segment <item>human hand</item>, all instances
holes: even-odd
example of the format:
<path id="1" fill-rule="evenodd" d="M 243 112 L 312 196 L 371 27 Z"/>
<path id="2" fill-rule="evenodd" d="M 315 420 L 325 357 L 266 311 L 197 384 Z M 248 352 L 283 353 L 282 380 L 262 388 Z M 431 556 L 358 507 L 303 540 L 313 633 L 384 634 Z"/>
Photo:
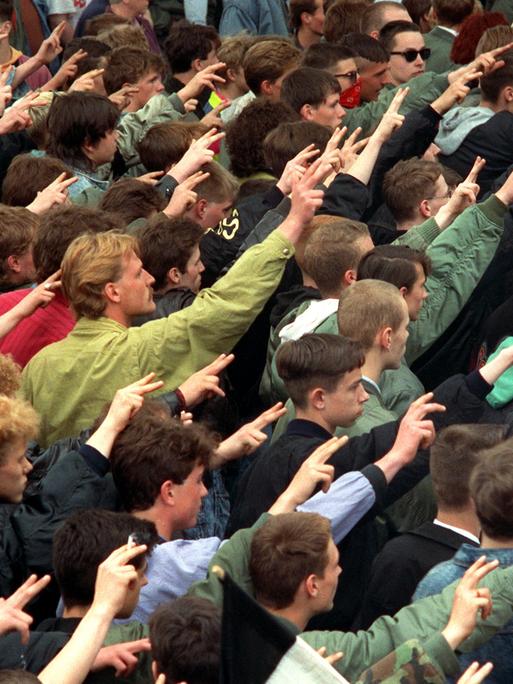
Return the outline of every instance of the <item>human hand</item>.
<path id="1" fill-rule="evenodd" d="M 0 120 L 0 135 L 1 135 L 26 129 L 32 125 L 32 120 L 30 116 L 27 112 L 13 106 L 5 110 Z"/>
<path id="2" fill-rule="evenodd" d="M 63 172 L 43 190 L 37 192 L 36 198 L 26 207 L 31 212 L 39 215 L 43 214 L 56 205 L 65 204 L 68 200 L 68 193 L 67 189 L 79 179 L 75 175 L 67 179 L 67 173 Z"/>
<path id="3" fill-rule="evenodd" d="M 457 186 L 454 192 L 447 203 L 441 207 L 434 218 L 441 231 L 448 226 L 468 207 L 476 203 L 478 194 L 480 189 L 476 181 L 479 174 L 486 164 L 486 160 L 478 156 L 476 158 L 472 168 L 465 180 Z"/>
<path id="4" fill-rule="evenodd" d="M 254 420 L 245 424 L 229 437 L 221 442 L 218 447 L 214 456 L 216 465 L 221 465 L 227 462 L 252 453 L 262 444 L 267 440 L 267 436 L 262 430 L 269 425 L 276 421 L 288 411 L 283 405 L 281 401 L 263 412 Z"/>
<path id="5" fill-rule="evenodd" d="M 12 97 L 12 87 L 8 83 L 13 67 L 9 67 L 4 71 L 0 74 L 0 116 L 4 111 L 7 104 L 11 101 Z"/>
<path id="6" fill-rule="evenodd" d="M 187 407 L 190 408 L 211 397 L 216 395 L 224 397 L 225 393 L 219 386 L 219 375 L 235 358 L 233 354 L 222 354 L 212 362 L 192 375 L 178 387 L 183 396 Z"/>
<path id="7" fill-rule="evenodd" d="M 54 299 L 56 290 L 62 285 L 59 279 L 61 275 L 60 269 L 29 292 L 16 306 L 17 311 L 21 318 L 25 318 L 33 314 L 39 307 L 44 308 Z"/>
<path id="8" fill-rule="evenodd" d="M 317 651 L 318 654 L 326 660 L 329 664 L 333 666 L 343 658 L 343 652 L 339 651 L 331 655 L 327 655 L 327 651 L 326 647 L 320 647 Z"/>
<path id="9" fill-rule="evenodd" d="M 152 186 L 156 186 L 160 178 L 164 175 L 164 171 L 152 171 L 135 178 L 139 181 L 147 184 Z"/>
<path id="10" fill-rule="evenodd" d="M 484 664 L 481 667 L 478 662 L 472 663 L 458 680 L 457 684 L 479 684 L 484 681 L 493 669 L 494 665 L 490 662 Z"/>
<path id="11" fill-rule="evenodd" d="M 93 672 L 112 667 L 116 670 L 115 677 L 127 677 L 134 672 L 138 664 L 139 660 L 136 654 L 151 651 L 151 644 L 148 638 L 144 638 L 139 640 L 114 644 L 103 648 L 99 652 L 91 668 Z"/>
<path id="12" fill-rule="evenodd" d="M 108 412 L 100 427 L 107 429 L 111 432 L 118 434 L 124 429 L 134 415 L 139 411 L 143 404 L 145 395 L 163 387 L 163 381 L 154 380 L 156 373 L 150 373 L 141 379 L 127 386 L 116 391 Z"/>
<path id="13" fill-rule="evenodd" d="M 206 87 L 215 90 L 218 83 L 225 83 L 225 79 L 215 73 L 227 65 L 221 61 L 204 68 L 195 75 L 184 88 L 177 92 L 178 96 L 182 101 L 184 103 L 192 98 L 196 98 L 202 91 Z"/>
<path id="14" fill-rule="evenodd" d="M 176 187 L 170 199 L 168 204 L 162 211 L 171 218 L 179 217 L 192 208 L 196 204 L 198 197 L 194 189 L 199 184 L 208 178 L 210 174 L 208 172 L 198 171 L 185 180 Z"/>
<path id="15" fill-rule="evenodd" d="M 191 98 L 184 103 L 184 110 L 188 113 L 193 112 L 195 111 L 197 107 L 199 102 L 197 99 Z"/>
<path id="16" fill-rule="evenodd" d="M 513 41 L 507 44 L 484 53 L 474 59 L 468 66 L 468 68 L 472 67 L 476 70 L 482 71 L 484 76 L 502 67 L 506 63 L 499 57 L 513 49 Z"/>
<path id="17" fill-rule="evenodd" d="M 223 101 L 208 113 L 201 119 L 201 123 L 210 127 L 220 128 L 224 128 L 224 122 L 220 116 L 221 112 L 230 107 L 232 101 Z"/>
<path id="18" fill-rule="evenodd" d="M 319 154 L 319 150 L 315 148 L 315 144 L 311 144 L 302 150 L 294 157 L 288 161 L 276 185 L 285 196 L 289 195 L 292 189 L 293 183 L 298 181 L 303 176 L 308 164 L 312 158 Z"/>
<path id="19" fill-rule="evenodd" d="M 491 594 L 488 588 L 478 588 L 478 584 L 485 576 L 499 565 L 499 561 L 495 560 L 487 563 L 484 555 L 469 567 L 458 584 L 454 594 L 453 604 L 448 624 L 441 633 L 454 651 L 476 628 L 478 612 L 484 621 L 492 612 Z"/>
<path id="20" fill-rule="evenodd" d="M 52 62 L 63 50 L 60 40 L 66 27 L 66 21 L 61 21 L 52 32 L 49 37 L 43 40 L 35 56 L 37 60 L 45 64 Z"/>
<path id="21" fill-rule="evenodd" d="M 79 62 L 89 55 L 85 50 L 81 49 L 74 53 L 66 60 L 62 63 L 52 80 L 54 89 L 61 89 L 69 80 L 74 78 L 77 73 Z"/>
<path id="22" fill-rule="evenodd" d="M 23 644 L 27 644 L 29 637 L 29 628 L 33 621 L 32 617 L 23 611 L 24 606 L 28 603 L 43 589 L 50 583 L 50 576 L 46 575 L 38 580 L 36 575 L 31 575 L 8 599 L 0 598 L 0 635 L 5 634 L 11 631 L 18 631 L 21 636 L 21 640 Z"/>
<path id="23" fill-rule="evenodd" d="M 138 87 L 130 85 L 126 85 L 122 87 L 122 88 L 108 96 L 108 99 L 116 105 L 121 112 L 130 105 L 131 101 L 131 97 L 139 91 Z"/>
<path id="24" fill-rule="evenodd" d="M 340 155 L 341 170 L 345 172 L 349 171 L 351 167 L 356 161 L 360 152 L 366 147 L 370 139 L 369 136 L 359 141 L 357 139 L 360 134 L 361 134 L 362 128 L 358 127 L 345 141 L 339 153 Z"/>
<path id="25" fill-rule="evenodd" d="M 426 419 L 427 415 L 434 412 L 443 412 L 446 410 L 444 406 L 432 401 L 434 394 L 431 392 L 420 397 L 412 403 L 400 423 L 399 429 L 392 450 L 404 459 L 404 463 L 408 463 L 413 460 L 419 449 L 426 449 L 430 447 L 434 441 L 436 435 L 434 426 L 431 420 Z"/>
<path id="26" fill-rule="evenodd" d="M 130 562 L 135 557 L 146 552 L 147 548 L 145 544 L 133 546 L 126 544 L 111 553 L 98 567 L 95 585 L 95 589 L 91 612 L 101 615 L 111 620 L 117 615 L 124 605 L 130 584 L 138 580 L 138 575 L 136 569 Z"/>
<path id="27" fill-rule="evenodd" d="M 431 103 L 431 108 L 442 116 L 451 109 L 454 105 L 462 102 L 471 90 L 467 84 L 474 80 L 478 79 L 483 73 L 473 68 L 466 68 L 448 87 L 440 96 Z"/>
<path id="28" fill-rule="evenodd" d="M 374 132 L 370 137 L 370 141 L 377 142 L 383 144 L 387 142 L 397 128 L 401 127 L 405 119 L 404 115 L 399 114 L 399 110 L 409 92 L 409 87 L 398 88 L 387 110 L 383 116 Z"/>
<path id="29" fill-rule="evenodd" d="M 70 85 L 68 92 L 91 92 L 97 90 L 97 84 L 96 80 L 103 75 L 105 69 L 101 68 L 102 69 L 93 69 L 83 74 Z"/>
<path id="30" fill-rule="evenodd" d="M 203 165 L 213 160 L 215 152 L 210 147 L 225 136 L 224 132 L 217 133 L 217 129 L 213 128 L 193 142 L 187 151 L 180 160 L 172 167 L 168 173 L 180 183 L 181 183 L 194 173 L 201 169 Z"/>

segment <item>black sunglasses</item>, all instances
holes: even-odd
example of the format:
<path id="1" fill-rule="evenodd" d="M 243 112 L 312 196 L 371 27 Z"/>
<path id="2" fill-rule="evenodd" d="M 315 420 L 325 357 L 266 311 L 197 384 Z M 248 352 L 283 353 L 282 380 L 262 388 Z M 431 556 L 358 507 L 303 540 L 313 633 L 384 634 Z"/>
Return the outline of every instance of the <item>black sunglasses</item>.
<path id="1" fill-rule="evenodd" d="M 408 49 L 402 52 L 391 52 L 390 55 L 400 55 L 404 57 L 406 61 L 410 63 L 415 61 L 418 55 L 425 61 L 430 57 L 431 53 L 431 49 L 426 47 L 419 50 L 412 49 Z"/>

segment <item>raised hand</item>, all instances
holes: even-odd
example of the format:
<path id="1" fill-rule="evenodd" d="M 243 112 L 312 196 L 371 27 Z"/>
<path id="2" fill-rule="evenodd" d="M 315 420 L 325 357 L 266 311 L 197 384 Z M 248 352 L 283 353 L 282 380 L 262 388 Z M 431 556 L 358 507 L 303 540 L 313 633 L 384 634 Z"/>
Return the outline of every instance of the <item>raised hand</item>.
<path id="1" fill-rule="evenodd" d="M 138 664 L 139 660 L 137 656 L 138 653 L 151 651 L 151 644 L 148 638 L 145 638 L 134 641 L 114 644 L 103 648 L 99 651 L 91 669 L 94 672 L 110 667 L 115 668 L 115 677 L 128 677 L 134 672 Z"/>
<path id="2" fill-rule="evenodd" d="M 443 412 L 446 410 L 444 406 L 433 401 L 433 393 L 427 393 L 416 400 L 412 403 L 401 421 L 394 445 L 393 449 L 402 455 L 406 463 L 414 459 L 416 454 L 419 449 L 426 449 L 430 447 L 434 441 L 435 437 L 435 429 L 432 421 L 425 418 L 428 414 L 436 412 Z"/>
<path id="3" fill-rule="evenodd" d="M 319 150 L 314 147 L 316 146 L 312 143 L 302 150 L 294 157 L 287 162 L 280 178 L 276 184 L 284 195 L 289 195 L 292 189 L 293 184 L 301 179 L 305 172 L 307 166 L 313 158 L 319 154 Z"/>
<path id="4" fill-rule="evenodd" d="M 478 612 L 484 621 L 491 614 L 492 608 L 491 595 L 488 588 L 478 588 L 478 584 L 485 576 L 499 565 L 499 560 L 486 563 L 486 556 L 481 556 L 473 565 L 468 568 L 459 583 L 455 591 L 451 613 L 447 627 L 441 632 L 453 650 L 457 648 L 476 628 Z"/>
<path id="5" fill-rule="evenodd" d="M 56 290 L 61 286 L 60 276 L 62 271 L 60 269 L 33 289 L 16 305 L 19 309 L 20 316 L 23 318 L 30 316 L 39 308 L 45 308 L 54 299 Z"/>
<path id="6" fill-rule="evenodd" d="M 163 213 L 172 218 L 179 217 L 192 208 L 196 203 L 198 198 L 197 194 L 194 190 L 195 187 L 208 178 L 210 174 L 207 172 L 198 171 L 185 180 L 176 187 L 169 201 L 168 205 L 164 208 Z"/>
<path id="7" fill-rule="evenodd" d="M 485 663 L 484 665 L 480 666 L 478 662 L 472 663 L 458 680 L 457 684 L 481 684 L 492 671 L 494 666 L 492 662 Z"/>
<path id="8" fill-rule="evenodd" d="M 147 184 L 152 186 L 156 186 L 160 178 L 164 175 L 164 171 L 151 171 L 137 177 L 136 180 Z"/>
<path id="9" fill-rule="evenodd" d="M 73 82 L 67 92 L 91 92 L 97 90 L 97 84 L 96 79 L 103 75 L 105 69 L 100 68 L 89 71 L 83 74 Z"/>
<path id="10" fill-rule="evenodd" d="M 218 75 L 216 72 L 224 68 L 226 64 L 222 62 L 218 62 L 208 66 L 196 74 L 186 86 L 176 93 L 182 101 L 184 103 L 192 98 L 196 98 L 206 86 L 207 87 L 215 91 L 217 83 L 225 83 L 225 79 Z"/>
<path id="11" fill-rule="evenodd" d="M 470 91 L 469 83 L 481 77 L 483 72 L 477 70 L 473 67 L 464 69 L 461 73 L 436 100 L 432 102 L 431 107 L 442 116 L 455 105 L 463 101 Z"/>
<path id="12" fill-rule="evenodd" d="M 444 229 L 458 216 L 467 208 L 476 203 L 480 188 L 476 181 L 479 174 L 486 164 L 486 159 L 477 156 L 471 170 L 463 182 L 458 185 L 447 203 L 441 207 L 435 216 L 436 221 L 441 231 Z"/>
<path id="13" fill-rule="evenodd" d="M 274 406 L 260 414 L 257 418 L 250 422 L 245 424 L 229 437 L 220 443 L 214 455 L 214 466 L 219 467 L 228 461 L 253 453 L 259 446 L 267 440 L 267 435 L 262 430 L 269 425 L 275 422 L 288 411 L 280 401 Z"/>
<path id="14" fill-rule="evenodd" d="M 23 609 L 39 592 L 49 584 L 51 576 L 47 575 L 38 580 L 36 575 L 31 575 L 11 596 L 6 599 L 0 598 L 0 635 L 13 631 L 18 631 L 21 636 L 21 640 L 24 645 L 28 642 L 30 626 L 33 620 L 31 616 L 24 612 Z"/>
<path id="15" fill-rule="evenodd" d="M 108 96 L 108 99 L 116 105 L 121 112 L 128 107 L 131 103 L 132 96 L 139 92 L 139 87 L 131 85 L 126 85 L 122 87 L 122 88 Z"/>
<path id="16" fill-rule="evenodd" d="M 215 153 L 210 147 L 225 136 L 225 132 L 218 132 L 214 127 L 212 129 L 193 142 L 182 158 L 172 168 L 168 173 L 180 183 L 181 183 L 194 173 L 201 169 L 202 166 L 212 160 Z"/>
<path id="17" fill-rule="evenodd" d="M 52 32 L 49 37 L 43 40 L 35 56 L 37 60 L 45 64 L 52 62 L 63 50 L 60 40 L 66 27 L 66 21 L 61 21 Z"/>
<path id="18" fill-rule="evenodd" d="M 190 408 L 207 399 L 216 395 L 224 397 L 225 393 L 219 386 L 219 375 L 235 358 L 233 354 L 221 354 L 217 359 L 192 375 L 179 386 L 178 390 L 182 393 L 187 407 Z"/>
<path id="19" fill-rule="evenodd" d="M 80 49 L 74 53 L 65 61 L 62 64 L 55 75 L 50 82 L 50 87 L 46 84 L 47 87 L 43 90 L 50 90 L 61 89 L 69 80 L 74 78 L 78 70 L 78 65 L 88 54 L 85 50 Z"/>
<path id="20" fill-rule="evenodd" d="M 32 212 L 41 215 L 56 205 L 65 204 L 68 200 L 68 188 L 79 179 L 75 176 L 67 179 L 67 173 L 63 172 L 45 188 L 37 193 L 36 197 L 26 208 Z"/>
<path id="21" fill-rule="evenodd" d="M 404 115 L 399 114 L 399 110 L 409 92 L 409 87 L 404 88 L 399 88 L 395 94 L 388 108 L 370 139 L 380 141 L 382 144 L 390 138 L 394 131 L 402 125 L 404 121 Z"/>
<path id="22" fill-rule="evenodd" d="M 359 141 L 357 139 L 361 133 L 362 128 L 358 127 L 345 141 L 340 151 L 340 156 L 341 170 L 348 171 L 358 158 L 359 153 L 365 148 L 369 141 L 369 137 L 363 139 Z"/>
<path id="23" fill-rule="evenodd" d="M 210 127 L 220 128 L 224 127 L 224 122 L 220 116 L 221 112 L 230 107 L 232 101 L 224 101 L 219 104 L 201 119 L 201 123 Z"/>

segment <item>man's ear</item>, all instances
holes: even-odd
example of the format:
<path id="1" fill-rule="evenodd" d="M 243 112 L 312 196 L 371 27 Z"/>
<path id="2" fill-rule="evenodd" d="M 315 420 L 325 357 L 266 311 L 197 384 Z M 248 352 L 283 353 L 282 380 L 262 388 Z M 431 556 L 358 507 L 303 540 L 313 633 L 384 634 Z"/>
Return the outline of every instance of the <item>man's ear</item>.
<path id="1" fill-rule="evenodd" d="M 319 592 L 318 581 L 317 575 L 311 573 L 304 581 L 305 588 L 307 595 L 311 598 L 316 598 Z"/>
<path id="2" fill-rule="evenodd" d="M 181 279 L 182 277 L 179 271 L 176 267 L 172 267 L 167 273 L 167 278 L 168 282 L 172 285 L 178 285 L 181 283 Z"/>
<path id="3" fill-rule="evenodd" d="M 379 31 L 375 30 L 372 30 L 369 35 L 376 40 L 379 40 Z"/>
<path id="4" fill-rule="evenodd" d="M 300 116 L 305 120 L 308 121 L 312 121 L 313 119 L 313 109 L 311 105 L 309 104 L 304 104 L 301 108 L 299 112 Z"/>
<path id="5" fill-rule="evenodd" d="M 392 328 L 388 326 L 381 329 L 376 335 L 375 341 L 379 345 L 381 349 L 388 351 L 390 349 L 392 340 Z"/>
<path id="6" fill-rule="evenodd" d="M 165 480 L 161 485 L 159 492 L 159 497 L 162 502 L 166 505 L 171 506 L 175 506 L 174 491 L 174 483 L 170 480 Z"/>
<path id="7" fill-rule="evenodd" d="M 7 259 L 7 265 L 8 269 L 14 273 L 19 273 L 21 270 L 21 266 L 19 262 L 19 256 L 17 255 L 10 255 Z"/>
<path id="8" fill-rule="evenodd" d="M 205 67 L 202 67 L 200 58 L 195 58 L 191 63 L 191 67 L 194 71 L 198 72 L 202 70 Z"/>
<path id="9" fill-rule="evenodd" d="M 423 199 L 419 204 L 419 210 L 422 217 L 424 217 L 428 218 L 432 216 L 432 212 L 430 204 L 428 199 Z"/>
<path id="10" fill-rule="evenodd" d="M 196 212 L 197 216 L 201 219 L 203 219 L 205 215 L 207 206 L 208 203 L 206 199 L 202 198 L 196 202 L 194 209 Z"/>
<path id="11" fill-rule="evenodd" d="M 114 282 L 108 282 L 104 287 L 104 295 L 110 302 L 115 303 L 119 303 L 121 298 L 118 287 Z"/>
<path id="12" fill-rule="evenodd" d="M 321 388 L 315 388 L 310 390 L 308 394 L 308 404 L 319 410 L 325 409 L 325 390 Z"/>
<path id="13" fill-rule="evenodd" d="M 237 72 L 236 70 L 232 68 L 228 68 L 226 72 L 227 77 L 229 81 L 233 82 L 236 80 L 237 76 Z"/>
<path id="14" fill-rule="evenodd" d="M 272 95 L 273 91 L 273 82 L 269 80 L 265 80 L 261 82 L 260 87 L 260 93 L 265 96 L 269 96 Z"/>
<path id="15" fill-rule="evenodd" d="M 343 287 L 345 287 L 353 284 L 357 279 L 357 273 L 356 269 L 348 269 L 344 274 L 342 283 Z"/>

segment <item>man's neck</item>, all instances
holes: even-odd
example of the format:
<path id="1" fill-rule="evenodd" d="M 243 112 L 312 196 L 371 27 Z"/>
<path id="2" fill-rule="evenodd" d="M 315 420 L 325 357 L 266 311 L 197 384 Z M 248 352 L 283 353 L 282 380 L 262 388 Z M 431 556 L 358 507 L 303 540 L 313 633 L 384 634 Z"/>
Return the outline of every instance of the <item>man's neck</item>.
<path id="1" fill-rule="evenodd" d="M 219 84 L 217 87 L 218 90 L 226 99 L 231 101 L 247 93 L 247 90 L 243 90 L 233 81 L 227 81 L 227 84 Z"/>
<path id="2" fill-rule="evenodd" d="M 125 5 L 122 3 L 117 3 L 109 6 L 113 14 L 128 20 L 133 21 L 137 15 L 137 13 L 135 13 Z"/>
<path id="3" fill-rule="evenodd" d="M 446 525 L 459 528 L 468 532 L 476 537 L 479 537 L 480 528 L 479 523 L 475 514 L 472 509 L 464 509 L 460 511 L 455 511 L 439 508 L 436 517 L 438 521 Z"/>
<path id="4" fill-rule="evenodd" d="M 305 26 L 301 26 L 297 32 L 297 41 L 304 50 L 312 45 L 320 43 L 322 36 L 319 35 L 313 32 Z"/>
<path id="5" fill-rule="evenodd" d="M 361 368 L 362 376 L 365 376 L 379 385 L 379 380 L 385 368 L 381 354 L 379 350 L 370 349 L 365 352 L 365 362 Z"/>
<path id="6" fill-rule="evenodd" d="M 266 608 L 272 615 L 286 619 L 297 627 L 300 631 L 304 631 L 305 627 L 312 616 L 304 609 L 292 605 L 282 609 L 274 609 Z"/>
<path id="7" fill-rule="evenodd" d="M 12 54 L 12 50 L 8 38 L 3 38 L 5 39 L 0 40 L 0 65 L 4 64 L 10 61 Z"/>
<path id="8" fill-rule="evenodd" d="M 154 523 L 159 536 L 167 541 L 171 540 L 175 531 L 172 522 L 167 515 L 165 515 L 161 507 L 155 505 L 150 508 L 143 511 L 132 511 L 131 515 L 140 519 L 149 521 Z"/>
<path id="9" fill-rule="evenodd" d="M 507 109 L 507 104 L 499 99 L 498 101 L 494 103 L 485 99 L 483 96 L 479 102 L 479 106 L 483 108 L 487 108 L 496 113 Z"/>
<path id="10" fill-rule="evenodd" d="M 104 311 L 103 316 L 118 323 L 123 326 L 127 328 L 131 326 L 132 322 L 132 317 L 126 314 L 119 308 L 115 305 L 110 305 L 108 304 Z"/>
<path id="11" fill-rule="evenodd" d="M 410 229 L 415 226 L 419 225 L 428 219 L 430 217 L 425 217 L 419 216 L 408 220 L 404 220 L 396 223 L 396 230 L 401 231 L 406 231 Z"/>
<path id="12" fill-rule="evenodd" d="M 316 424 L 322 427 L 326 430 L 333 435 L 335 432 L 337 426 L 333 426 L 326 420 L 321 412 L 311 408 L 301 409 L 296 406 L 295 408 L 296 412 L 296 418 L 298 419 L 307 420 Z"/>
<path id="13" fill-rule="evenodd" d="M 62 618 L 83 618 L 89 610 L 90 606 L 73 606 L 68 608 L 64 606 Z"/>
<path id="14" fill-rule="evenodd" d="M 187 85 L 197 73 L 192 67 L 189 71 L 185 72 L 178 73 L 174 73 L 172 74 L 175 79 L 179 81 L 185 85 Z"/>
<path id="15" fill-rule="evenodd" d="M 483 532 L 481 536 L 481 548 L 513 549 L 513 539 L 499 540 L 493 538 L 488 536 Z"/>

